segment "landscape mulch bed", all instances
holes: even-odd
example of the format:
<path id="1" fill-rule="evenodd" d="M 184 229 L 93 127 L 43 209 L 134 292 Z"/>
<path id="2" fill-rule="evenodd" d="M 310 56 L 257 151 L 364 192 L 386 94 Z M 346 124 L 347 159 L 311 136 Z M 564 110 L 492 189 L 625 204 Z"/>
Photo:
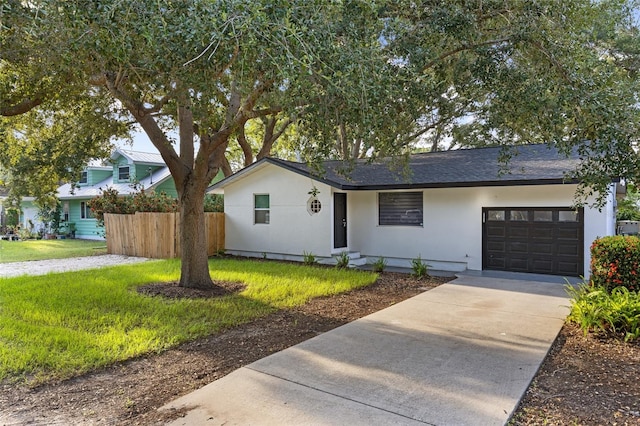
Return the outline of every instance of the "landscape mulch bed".
<path id="1" fill-rule="evenodd" d="M 247 364 L 334 328 L 413 296 L 447 281 L 441 278 L 419 280 L 404 274 L 383 273 L 375 285 L 336 296 L 315 299 L 301 307 L 277 312 L 254 321 L 158 354 L 153 354 L 67 380 L 31 388 L 25 385 L 5 382 L 0 385 L 0 418 L 9 413 L 11 424 L 49 425 L 60 424 L 148 425 L 162 423 L 165 419 L 155 409 L 182 395 L 199 388 Z M 545 424 L 572 425 L 636 425 L 640 424 L 640 345 L 621 343 L 615 340 L 586 337 L 574 327 L 569 325 L 564 327 L 513 419 L 514 425 L 541 425 Z M 148 285 L 140 292 L 168 297 L 211 297 L 205 293 L 185 294 L 174 285 Z M 237 291 L 242 287 L 237 283 L 217 283 L 227 291 Z"/>

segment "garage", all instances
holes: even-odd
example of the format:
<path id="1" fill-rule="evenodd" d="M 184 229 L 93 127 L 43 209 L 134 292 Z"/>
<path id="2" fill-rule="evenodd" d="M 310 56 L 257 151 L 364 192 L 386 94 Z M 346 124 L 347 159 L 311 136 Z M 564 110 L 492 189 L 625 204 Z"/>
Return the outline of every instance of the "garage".
<path id="1" fill-rule="evenodd" d="M 492 270 L 574 276 L 584 275 L 584 210 L 564 207 L 532 208 L 521 207 L 513 208 L 491 207 L 482 209 L 483 231 L 483 269 Z"/>

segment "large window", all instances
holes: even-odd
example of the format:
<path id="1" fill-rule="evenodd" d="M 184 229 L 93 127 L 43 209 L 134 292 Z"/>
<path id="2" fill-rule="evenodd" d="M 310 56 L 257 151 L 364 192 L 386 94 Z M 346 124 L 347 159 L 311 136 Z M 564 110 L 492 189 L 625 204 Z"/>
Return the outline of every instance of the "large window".
<path id="1" fill-rule="evenodd" d="M 423 226 L 423 192 L 381 192 L 378 197 L 379 207 L 379 225 L 421 226 Z"/>
<path id="2" fill-rule="evenodd" d="M 121 181 L 128 181 L 130 177 L 130 170 L 129 166 L 123 166 L 118 168 L 118 179 Z"/>
<path id="3" fill-rule="evenodd" d="M 254 194 L 254 224 L 270 224 L 270 203 L 269 194 Z"/>
<path id="4" fill-rule="evenodd" d="M 93 213 L 89 207 L 87 202 L 81 202 L 80 205 L 80 211 L 81 209 L 80 215 L 81 219 L 93 219 L 94 217 Z"/>

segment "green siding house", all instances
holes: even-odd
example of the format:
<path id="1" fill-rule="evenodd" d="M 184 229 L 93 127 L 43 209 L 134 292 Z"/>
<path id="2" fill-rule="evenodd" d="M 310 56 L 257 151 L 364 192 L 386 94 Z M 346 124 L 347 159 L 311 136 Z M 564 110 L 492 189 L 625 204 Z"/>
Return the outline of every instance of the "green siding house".
<path id="1" fill-rule="evenodd" d="M 89 200 L 101 194 L 102 190 L 109 188 L 116 189 L 120 195 L 128 195 L 135 192 L 134 184 L 147 190 L 154 190 L 158 192 L 163 192 L 172 197 L 177 198 L 177 193 L 174 182 L 169 170 L 159 154 L 116 149 L 111 157 L 109 166 L 88 166 L 83 173 L 80 181 L 74 185 L 66 184 L 58 188 L 58 197 L 62 204 L 63 209 L 62 220 L 68 224 L 75 224 L 75 237 L 85 239 L 104 239 L 104 229 L 98 226 L 97 222 L 87 204 Z"/>

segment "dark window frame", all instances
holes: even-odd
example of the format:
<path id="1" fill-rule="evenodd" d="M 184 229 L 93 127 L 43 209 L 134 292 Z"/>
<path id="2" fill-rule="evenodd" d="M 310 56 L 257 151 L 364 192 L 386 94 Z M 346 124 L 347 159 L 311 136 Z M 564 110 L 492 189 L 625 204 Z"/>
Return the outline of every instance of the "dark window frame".
<path id="1" fill-rule="evenodd" d="M 83 201 L 81 202 L 80 203 L 80 218 L 86 220 L 96 219 L 95 218 L 95 217 L 89 206 L 87 201 Z"/>
<path id="2" fill-rule="evenodd" d="M 378 192 L 378 226 L 399 226 L 424 227 L 424 191 L 407 191 L 405 192 Z"/>
<path id="3" fill-rule="evenodd" d="M 129 181 L 130 177 L 130 166 L 118 166 L 118 180 L 121 181 Z M 126 169 L 126 178 L 125 175 L 123 172 L 124 169 Z"/>

